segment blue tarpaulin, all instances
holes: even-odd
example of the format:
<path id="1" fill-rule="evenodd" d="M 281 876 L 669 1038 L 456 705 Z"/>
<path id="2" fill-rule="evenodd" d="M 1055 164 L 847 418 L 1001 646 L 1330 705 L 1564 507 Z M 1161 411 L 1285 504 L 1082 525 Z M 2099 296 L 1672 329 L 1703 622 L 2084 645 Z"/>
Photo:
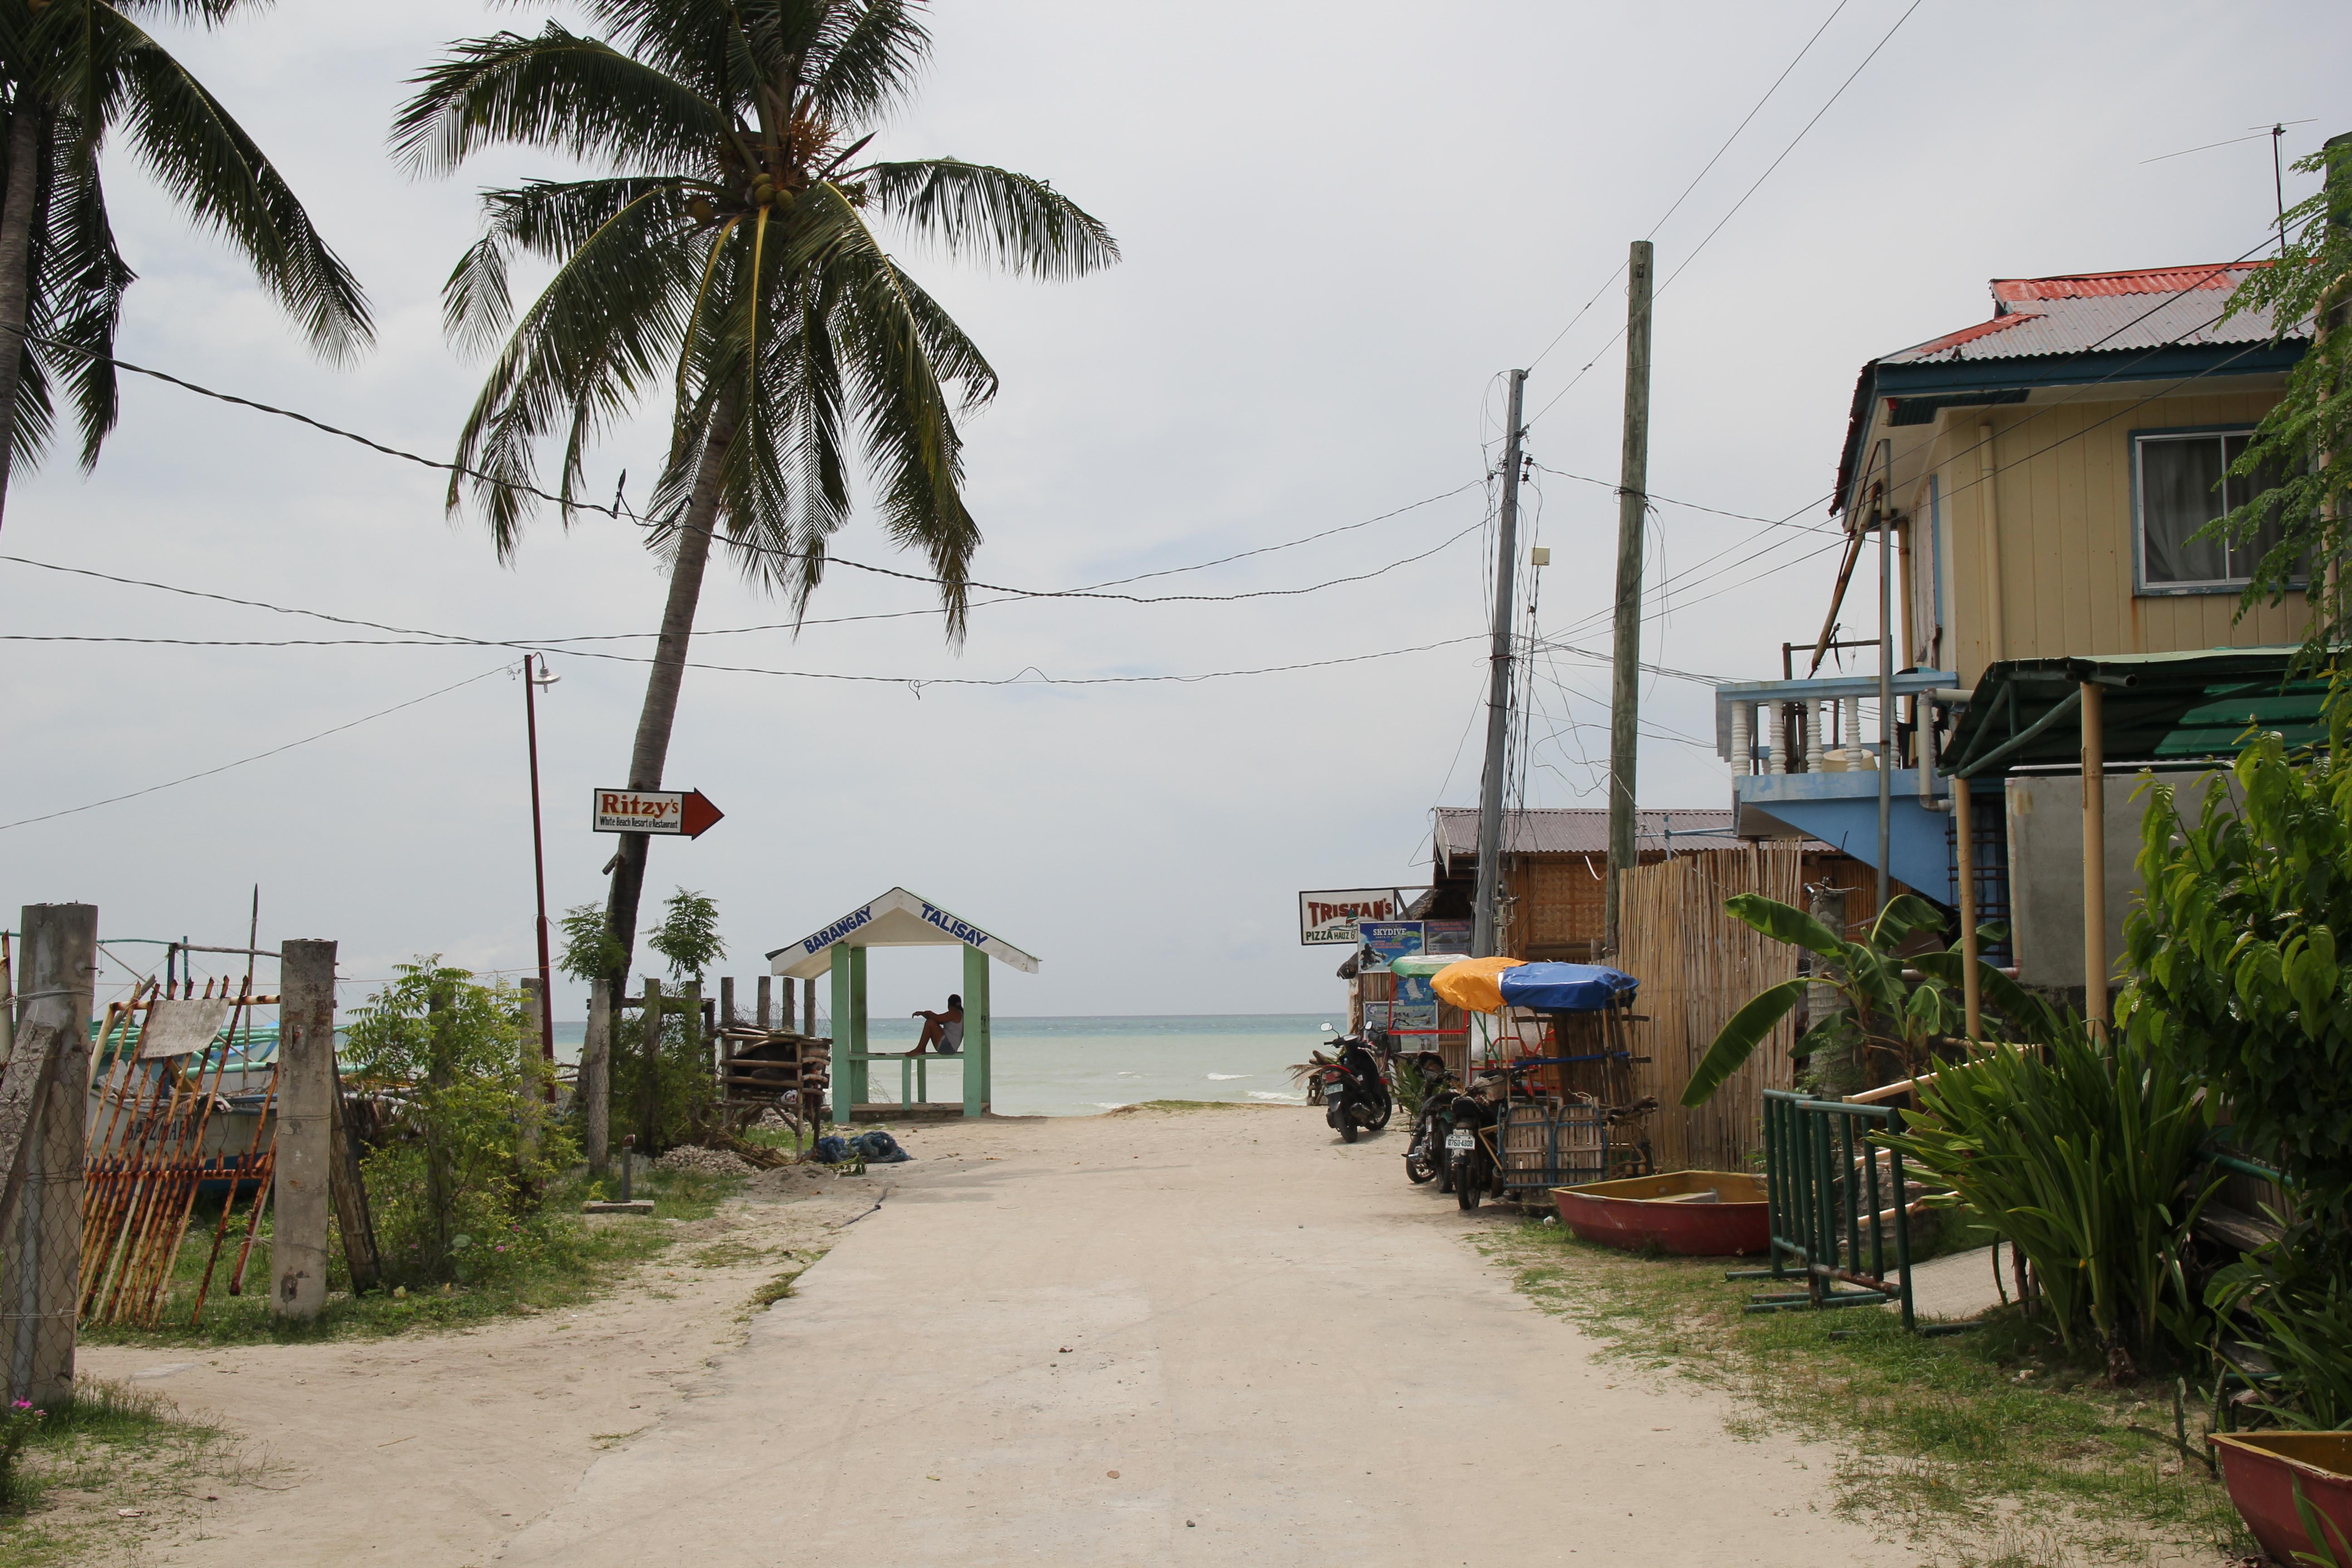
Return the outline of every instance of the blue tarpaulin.
<path id="1" fill-rule="evenodd" d="M 1639 983 L 1635 978 L 1606 966 L 1552 962 L 1526 963 L 1503 971 L 1498 982 L 1504 1004 L 1535 1010 L 1552 1012 L 1600 1010 L 1622 1000 L 1629 1000 Z"/>

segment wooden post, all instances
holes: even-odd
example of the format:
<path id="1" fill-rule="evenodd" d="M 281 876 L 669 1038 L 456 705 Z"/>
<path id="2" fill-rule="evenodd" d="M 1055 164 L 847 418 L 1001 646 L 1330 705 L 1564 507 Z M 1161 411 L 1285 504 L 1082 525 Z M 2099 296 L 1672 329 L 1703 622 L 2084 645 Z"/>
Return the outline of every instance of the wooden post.
<path id="1" fill-rule="evenodd" d="M 705 1056 L 704 1005 L 701 983 L 698 979 L 686 983 L 683 988 L 685 1019 L 684 1027 L 684 1059 L 709 1071 L 710 1066 Z"/>
<path id="2" fill-rule="evenodd" d="M 1974 880 L 1974 856 L 1971 803 L 1971 781 L 1965 777 L 1954 777 L 1952 795 L 1958 867 L 1957 897 L 1962 939 L 1965 1037 L 1971 1043 L 1980 1040 L 1982 1032 L 1978 918 Z"/>
<path id="3" fill-rule="evenodd" d="M 80 1286 L 83 1191 L 90 1036 L 96 968 L 97 910 L 89 904 L 25 905 L 21 913 L 24 947 L 17 1023 L 30 1046 L 37 1027 L 56 1031 L 54 1047 L 41 1040 L 51 1067 L 37 1098 L 27 1100 L 18 1193 L 5 1277 L 0 1279 L 0 1324 L 5 1324 L 10 1397 L 47 1407 L 73 1394 Z"/>
<path id="4" fill-rule="evenodd" d="M 976 1119 L 984 1113 L 988 1106 L 990 1014 L 989 989 L 991 959 L 980 950 L 967 945 L 963 950 L 962 994 L 964 1016 L 964 1033 L 962 1075 L 964 1116 Z"/>
<path id="5" fill-rule="evenodd" d="M 655 1145 L 658 1130 L 660 1067 L 664 1012 L 661 982 L 648 976 L 643 984 L 644 1005 L 642 1056 L 644 1080 L 642 1085 L 640 1123 L 636 1147 L 649 1152 Z"/>
<path id="6" fill-rule="evenodd" d="M 339 1068 L 331 1058 L 330 1187 L 338 1231 L 355 1296 L 381 1286 L 381 1260 L 361 1169 L 356 1136 L 349 1123 Z M 524 1042 L 527 1061 L 534 1057 L 539 1042 L 534 1037 Z M 532 1114 L 536 1108 L 526 1100 L 525 1115 Z"/>
<path id="7" fill-rule="evenodd" d="M 2083 795 L 2085 1013 L 2095 1034 L 2105 1036 L 2108 1018 L 2104 825 L 2104 688 L 2093 681 L 2082 682 L 2081 721 Z"/>
<path id="8" fill-rule="evenodd" d="M 524 1043 L 520 1053 L 517 1113 L 519 1119 L 518 1156 L 526 1166 L 536 1162 L 539 1151 L 541 1117 L 538 1103 L 539 1067 L 543 1058 L 551 1071 L 551 1057 L 542 1058 L 543 1043 L 548 1037 L 545 997 L 537 976 L 520 980 Z"/>
<path id="9" fill-rule="evenodd" d="M 800 1032 L 814 1037 L 818 1033 L 817 981 L 813 975 L 803 983 L 803 1016 Z"/>
<path id="10" fill-rule="evenodd" d="M 329 941 L 292 941 L 281 949 L 280 1021 L 273 1194 L 270 1309 L 274 1317 L 302 1322 L 315 1319 L 325 1306 L 328 1269 L 328 1223 L 331 1205 L 336 943 Z"/>
<path id="11" fill-rule="evenodd" d="M 610 1052 L 615 1018 L 615 982 L 606 977 L 591 982 L 589 1015 L 577 1089 L 583 1103 L 585 1152 L 592 1178 L 604 1179 L 610 1169 Z"/>
<path id="12" fill-rule="evenodd" d="M 756 978 L 755 1024 L 761 1031 L 771 1031 L 774 1026 L 772 1011 L 772 975 L 763 973 Z M 789 1003 L 790 991 L 788 983 L 785 995 Z"/>
<path id="13" fill-rule="evenodd" d="M 1614 612 L 1609 796 L 1609 869 L 1604 890 L 1605 939 L 1613 963 L 1621 942 L 1621 887 L 1623 876 L 1637 866 L 1637 771 L 1643 538 L 1647 509 L 1646 479 L 1650 411 L 1654 246 L 1646 239 L 1632 242 L 1628 264 L 1628 318 L 1619 497 L 1620 511 Z"/>
<path id="14" fill-rule="evenodd" d="M 854 1058 L 855 1088 L 857 1103 L 871 1103 L 868 1026 L 867 950 L 862 947 L 850 948 L 850 990 L 846 1028 Z M 842 1026 L 836 1026 L 836 1034 L 843 1032 Z"/>
<path id="15" fill-rule="evenodd" d="M 854 1047 L 843 1025 L 851 1013 L 850 947 L 837 943 L 830 952 L 832 1031 L 830 1068 L 835 1122 L 846 1126 L 853 1121 L 856 1068 L 848 1058 Z"/>

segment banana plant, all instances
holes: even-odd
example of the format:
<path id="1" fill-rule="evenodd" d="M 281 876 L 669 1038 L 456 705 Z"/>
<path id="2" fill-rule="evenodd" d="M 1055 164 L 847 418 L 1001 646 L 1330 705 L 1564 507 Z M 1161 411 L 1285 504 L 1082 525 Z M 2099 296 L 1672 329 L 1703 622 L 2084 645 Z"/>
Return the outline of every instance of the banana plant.
<path id="1" fill-rule="evenodd" d="M 1850 1047 L 1859 1058 L 1890 1057 L 1901 1074 L 1914 1074 L 1926 1064 L 1935 1040 L 1958 1034 L 1965 1024 L 1961 994 L 1965 958 L 1958 941 L 1947 950 L 1904 955 L 1898 951 L 1919 932 L 1941 931 L 1946 918 L 1934 905 L 1914 894 L 1900 895 L 1885 905 L 1862 941 L 1848 940 L 1803 910 L 1760 895 L 1740 894 L 1725 900 L 1726 912 L 1770 938 L 1802 949 L 1817 960 L 1814 973 L 1768 987 L 1735 1012 L 1711 1044 L 1681 1098 L 1685 1107 L 1703 1105 L 1740 1068 L 1815 983 L 1836 990 L 1843 1005 L 1813 1022 L 1790 1052 L 1801 1058 L 1832 1047 Z M 2045 1037 L 2056 1026 L 2045 1005 L 1994 967 L 1979 960 L 1980 996 L 2021 1030 Z M 2000 941 L 2004 928 L 1992 923 L 1979 928 L 1980 944 Z M 1906 979 L 1906 968 L 1922 976 L 1916 984 Z"/>

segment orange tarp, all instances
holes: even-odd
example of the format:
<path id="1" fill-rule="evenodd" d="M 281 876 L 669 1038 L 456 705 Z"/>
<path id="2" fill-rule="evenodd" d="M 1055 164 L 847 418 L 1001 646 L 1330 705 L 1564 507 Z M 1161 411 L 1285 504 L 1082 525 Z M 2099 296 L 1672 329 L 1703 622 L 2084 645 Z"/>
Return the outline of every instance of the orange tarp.
<path id="1" fill-rule="evenodd" d="M 1504 1005 L 1499 992 L 1499 977 L 1507 969 L 1520 966 L 1524 961 L 1497 956 L 1465 960 L 1446 967 L 1432 977 L 1431 985 L 1440 998 L 1451 1005 L 1477 1013 L 1496 1013 Z"/>

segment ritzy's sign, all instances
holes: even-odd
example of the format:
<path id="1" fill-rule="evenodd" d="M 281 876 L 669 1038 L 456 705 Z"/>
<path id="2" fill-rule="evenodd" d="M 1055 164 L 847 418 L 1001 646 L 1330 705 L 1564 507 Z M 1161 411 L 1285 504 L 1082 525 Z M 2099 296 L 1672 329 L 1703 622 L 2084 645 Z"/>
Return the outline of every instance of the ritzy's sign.
<path id="1" fill-rule="evenodd" d="M 1299 896 L 1300 939 L 1303 945 L 1355 945 L 1357 921 L 1399 920 L 1407 902 L 1403 890 L 1393 889 L 1301 892 Z"/>

